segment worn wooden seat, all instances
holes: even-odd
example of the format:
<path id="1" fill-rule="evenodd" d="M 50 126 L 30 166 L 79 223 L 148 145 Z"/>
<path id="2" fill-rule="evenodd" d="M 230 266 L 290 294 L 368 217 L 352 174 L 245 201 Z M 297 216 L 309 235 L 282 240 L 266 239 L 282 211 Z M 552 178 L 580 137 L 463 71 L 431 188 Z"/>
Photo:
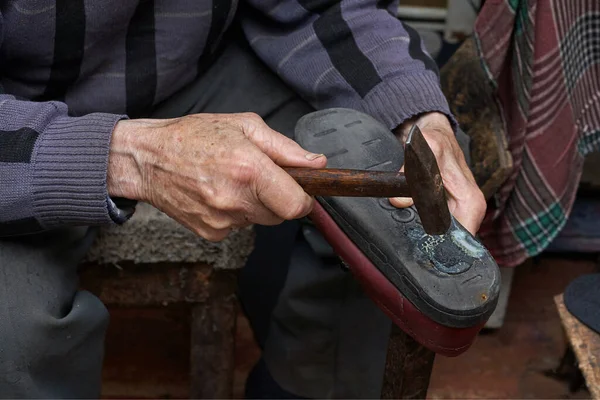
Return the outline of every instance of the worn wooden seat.
<path id="1" fill-rule="evenodd" d="M 171 398 L 175 397 L 206 398 L 233 398 L 233 391 L 236 326 L 239 310 L 236 295 L 237 274 L 253 247 L 253 233 L 251 229 L 238 230 L 221 243 L 210 243 L 196 236 L 154 208 L 142 203 L 131 221 L 121 227 L 104 228 L 81 269 L 82 286 L 94 293 L 105 303 L 117 321 L 109 326 L 107 352 L 107 359 L 112 360 L 105 369 L 103 397 L 111 398 Z M 394 330 L 390 338 L 387 363 L 382 394 L 382 398 L 423 398 L 426 394 L 434 356 L 399 330 Z M 123 310 L 131 310 L 124 315 L 126 319 L 135 320 L 138 315 L 162 309 L 174 310 L 170 318 L 159 319 L 150 330 L 123 328 Z M 181 379 L 168 373 L 156 373 L 163 366 L 188 375 Z M 176 328 L 157 331 L 161 324 L 174 324 Z M 186 360 L 172 353 L 190 351 Z M 151 348 L 139 347 L 146 342 L 151 343 Z M 138 337 L 121 337 L 128 332 Z M 152 357 L 153 352 L 160 353 L 159 358 Z M 149 365 L 148 358 L 153 358 L 153 365 Z M 187 337 L 190 343 L 180 343 Z M 146 341 L 148 335 L 154 340 Z M 182 334 L 181 329 L 190 330 Z M 162 352 L 163 346 L 169 350 Z"/>
<path id="2" fill-rule="evenodd" d="M 121 227 L 106 228 L 101 231 L 82 268 L 82 286 L 99 296 L 109 309 L 128 308 L 139 310 L 143 308 L 184 307 L 189 315 L 189 388 L 179 388 L 167 387 L 165 395 L 176 395 L 185 393 L 192 398 L 231 398 L 234 364 L 235 325 L 238 308 L 235 296 L 237 272 L 244 264 L 253 247 L 253 233 L 250 228 L 232 233 L 227 239 L 219 243 L 210 243 L 196 236 L 159 211 L 142 203 L 131 221 Z M 131 382 L 131 387 L 118 386 L 103 393 L 109 397 L 143 397 L 153 394 L 144 388 L 137 388 L 140 382 Z"/>
<path id="3" fill-rule="evenodd" d="M 570 347 L 569 351 L 573 352 L 576 358 L 578 366 L 583 375 L 587 387 L 594 399 L 600 399 L 600 335 L 583 324 L 568 311 L 564 303 L 563 295 L 557 295 L 555 299 L 556 306 Z"/>

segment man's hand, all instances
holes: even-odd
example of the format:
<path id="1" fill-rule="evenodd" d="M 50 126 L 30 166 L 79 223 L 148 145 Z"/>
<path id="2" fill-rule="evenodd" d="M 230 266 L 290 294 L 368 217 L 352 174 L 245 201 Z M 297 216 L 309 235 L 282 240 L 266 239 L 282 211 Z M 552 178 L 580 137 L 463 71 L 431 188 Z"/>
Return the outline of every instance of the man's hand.
<path id="1" fill-rule="evenodd" d="M 448 203 L 451 214 L 468 230 L 473 234 L 477 233 L 486 211 L 486 201 L 466 163 L 464 156 L 457 142 L 447 117 L 441 113 L 434 112 L 423 115 L 415 121 L 409 121 L 398 128 L 395 132 L 399 139 L 405 142 L 410 128 L 416 123 L 435 155 L 446 191 L 449 196 Z M 389 201 L 398 208 L 410 207 L 413 203 L 411 198 L 395 198 Z"/>
<path id="2" fill-rule="evenodd" d="M 108 186 L 110 195 L 148 202 L 204 238 L 215 241 L 224 239 L 232 228 L 251 224 L 274 225 L 286 220 L 301 218 L 309 213 L 313 206 L 313 200 L 280 166 L 323 168 L 326 164 L 326 157 L 305 151 L 293 141 L 269 128 L 256 114 L 198 114 L 170 120 L 127 120 L 119 122 L 114 130 L 109 159 Z"/>

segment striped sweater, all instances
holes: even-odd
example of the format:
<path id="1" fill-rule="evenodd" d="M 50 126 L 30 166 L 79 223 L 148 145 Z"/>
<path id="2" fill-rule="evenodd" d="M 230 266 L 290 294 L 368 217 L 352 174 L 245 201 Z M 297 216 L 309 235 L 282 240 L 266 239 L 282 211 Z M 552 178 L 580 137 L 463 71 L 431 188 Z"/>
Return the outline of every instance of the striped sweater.
<path id="1" fill-rule="evenodd" d="M 235 17 L 240 23 L 253 49 L 264 62 L 300 95 L 316 108 L 347 107 L 370 113 L 392 129 L 412 115 L 428 111 L 450 112 L 440 88 L 435 64 L 426 54 L 416 33 L 393 16 L 394 2 L 378 0 L 239 0 L 189 0 L 0 0 L 0 236 L 23 234 L 68 225 L 94 225 L 124 222 L 131 213 L 116 206 L 107 194 L 106 179 L 109 145 L 114 125 L 121 119 L 147 115 L 152 108 L 196 78 Z"/>

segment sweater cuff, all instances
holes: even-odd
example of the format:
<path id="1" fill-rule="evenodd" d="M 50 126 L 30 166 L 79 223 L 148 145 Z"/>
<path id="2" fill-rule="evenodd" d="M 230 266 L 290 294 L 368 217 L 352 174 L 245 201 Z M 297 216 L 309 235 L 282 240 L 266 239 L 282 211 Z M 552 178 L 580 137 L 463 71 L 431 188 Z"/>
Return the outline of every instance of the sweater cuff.
<path id="1" fill-rule="evenodd" d="M 80 117 L 60 117 L 52 121 L 39 138 L 34 154 L 33 189 L 33 212 L 44 228 L 50 229 L 66 225 L 82 225 L 86 226 L 125 222 L 133 214 L 133 208 L 120 209 L 108 196 L 107 181 L 108 158 L 112 132 L 117 122 L 127 117 L 113 114 L 95 113 Z"/>
<path id="2" fill-rule="evenodd" d="M 423 113 L 436 111 L 445 114 L 448 118 L 455 132 L 458 125 L 449 108 L 448 103 L 440 87 L 439 80 L 435 73 L 428 71 L 424 73 L 406 75 L 395 79 L 382 82 L 365 97 L 362 104 L 362 111 L 372 116 L 382 122 L 391 130 L 395 129 L 408 119 Z"/>

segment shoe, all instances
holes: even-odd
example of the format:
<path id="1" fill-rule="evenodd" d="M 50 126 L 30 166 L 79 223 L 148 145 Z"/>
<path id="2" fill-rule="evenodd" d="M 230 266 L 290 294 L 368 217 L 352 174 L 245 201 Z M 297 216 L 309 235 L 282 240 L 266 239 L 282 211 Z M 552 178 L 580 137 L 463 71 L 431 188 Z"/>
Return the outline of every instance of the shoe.
<path id="1" fill-rule="evenodd" d="M 468 349 L 496 306 L 500 287 L 500 275 L 498 267 L 487 250 L 454 219 L 448 233 L 434 236 L 425 233 L 415 208 L 397 209 L 384 198 L 334 197 L 318 197 L 310 219 L 360 282 L 373 301 L 404 331 L 424 346 L 440 354 L 454 357 Z M 309 114 L 299 120 L 295 132 L 295 140 L 308 151 L 326 154 L 329 168 L 337 168 L 382 171 L 398 171 L 403 164 L 403 147 L 394 135 L 383 125 L 368 115 L 349 109 L 326 109 Z"/>

